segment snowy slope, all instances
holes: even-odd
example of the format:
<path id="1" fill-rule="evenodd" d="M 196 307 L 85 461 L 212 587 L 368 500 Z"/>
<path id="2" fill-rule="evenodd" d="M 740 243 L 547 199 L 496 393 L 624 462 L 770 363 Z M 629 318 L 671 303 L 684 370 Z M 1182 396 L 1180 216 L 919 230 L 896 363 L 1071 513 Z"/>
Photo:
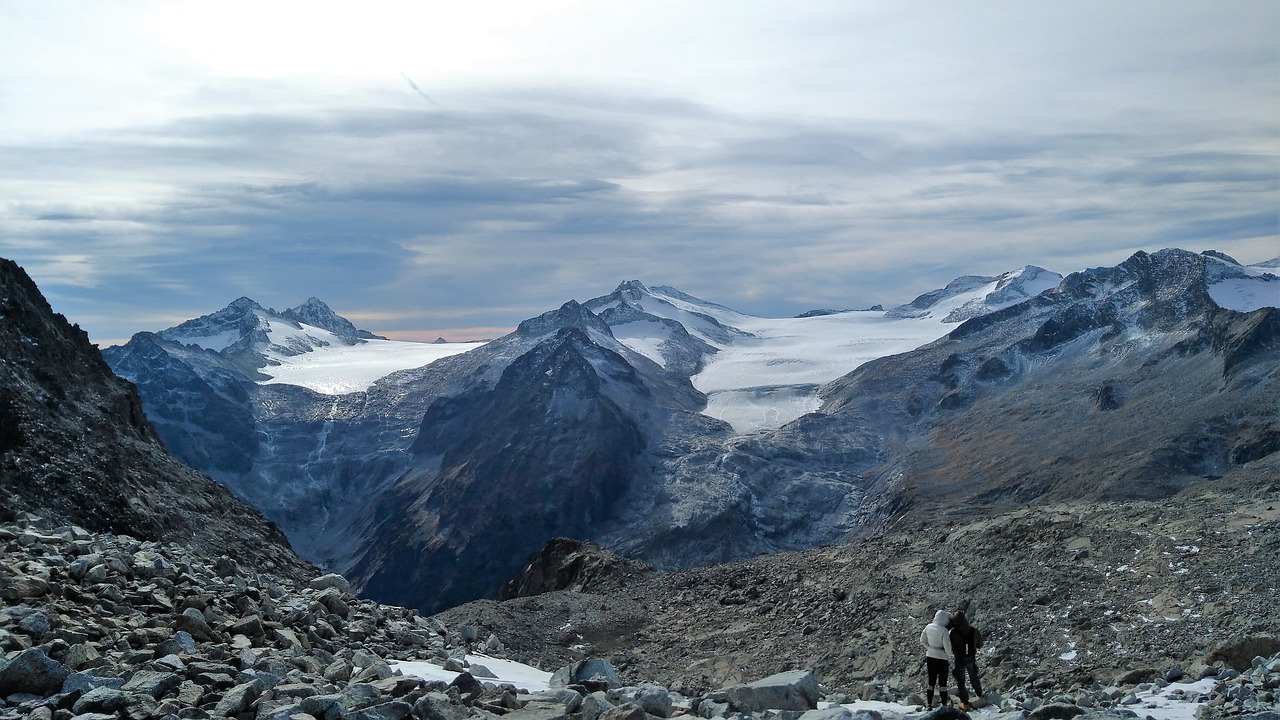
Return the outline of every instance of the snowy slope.
<path id="1" fill-rule="evenodd" d="M 1218 258 L 1217 274 L 1221 279 L 1210 283 L 1208 288 L 1211 298 L 1221 307 L 1242 312 L 1249 312 L 1265 307 L 1280 307 L 1280 279 L 1274 273 L 1280 265 L 1280 258 L 1250 266 L 1243 266 Z"/>
<path id="2" fill-rule="evenodd" d="M 480 342 L 431 344 L 385 340 L 370 340 L 360 345 L 333 345 L 317 348 L 307 353 L 289 356 L 272 356 L 279 364 L 262 368 L 261 372 L 272 377 L 260 384 L 287 384 L 301 386 L 325 395 L 338 395 L 366 390 L 378 380 L 396 371 L 426 366 L 440 359 L 472 350 L 484 344 Z"/>
<path id="3" fill-rule="evenodd" d="M 748 315 L 663 287 L 645 288 L 638 283 L 626 283 L 620 291 L 632 289 L 625 301 L 651 315 L 680 322 L 690 334 L 718 349 L 692 381 L 695 387 L 709 397 L 705 414 L 727 421 L 741 434 L 773 429 L 821 406 L 817 394 L 818 387 L 846 374 L 869 360 L 909 351 L 944 336 L 962 321 L 1023 301 L 1057 285 L 1063 277 L 1033 266 L 992 278 L 972 278 L 918 299 L 908 311 L 854 311 L 799 318 L 765 318 Z M 633 321 L 612 327 L 616 338 L 630 348 L 662 364 L 661 344 L 669 338 L 669 328 L 655 321 Z M 599 313 L 609 304 L 588 304 Z"/>
<path id="4" fill-rule="evenodd" d="M 265 308 L 247 298 L 240 298 L 222 310 L 157 333 L 163 338 L 189 346 L 196 346 L 221 355 L 243 354 L 256 355 L 260 364 L 259 372 L 267 378 L 258 380 L 259 384 L 286 384 L 300 386 L 325 395 L 339 395 L 367 390 L 376 381 L 396 371 L 422 367 L 443 358 L 469 351 L 485 343 L 421 343 L 387 340 L 356 329 L 317 299 L 311 298 L 302 306 L 280 313 Z M 327 320 L 338 332 L 294 319 L 298 317 L 315 317 Z"/>

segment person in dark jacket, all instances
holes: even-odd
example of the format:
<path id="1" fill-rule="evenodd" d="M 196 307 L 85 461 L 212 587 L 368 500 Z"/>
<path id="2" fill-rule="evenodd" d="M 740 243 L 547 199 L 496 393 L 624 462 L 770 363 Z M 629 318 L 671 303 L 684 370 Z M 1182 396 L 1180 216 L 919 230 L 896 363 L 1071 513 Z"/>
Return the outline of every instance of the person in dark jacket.
<path id="1" fill-rule="evenodd" d="M 970 625 L 964 612 L 959 610 L 952 616 L 949 634 L 950 644 L 954 653 L 953 675 L 957 683 L 957 692 L 960 701 L 959 708 L 963 711 L 967 711 L 969 706 L 969 697 L 966 685 L 966 671 L 971 682 L 976 696 L 981 698 L 982 694 L 976 663 L 976 652 L 981 643 L 979 632 Z"/>

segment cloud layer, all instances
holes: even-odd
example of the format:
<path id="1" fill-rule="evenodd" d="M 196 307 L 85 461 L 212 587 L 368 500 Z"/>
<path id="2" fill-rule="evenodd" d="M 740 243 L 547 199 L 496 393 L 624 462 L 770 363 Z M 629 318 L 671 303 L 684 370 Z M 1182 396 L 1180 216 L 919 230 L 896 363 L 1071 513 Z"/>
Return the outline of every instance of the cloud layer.
<path id="1" fill-rule="evenodd" d="M 965 16 L 940 4 L 931 23 L 879 4 L 800 15 L 766 3 L 761 18 L 726 15 L 720 28 L 700 11 L 705 48 L 682 44 L 695 28 L 620 39 L 616 59 L 596 40 L 579 42 L 583 72 L 556 71 L 557 52 L 529 53 L 530 72 L 449 77 L 408 67 L 375 78 L 320 76 L 249 77 L 166 67 L 154 77 L 191 77 L 194 89 L 171 105 L 122 121 L 61 119 L 47 130 L 20 117 L 0 126 L 0 253 L 25 265 L 59 310 L 106 342 L 212 310 L 243 294 L 282 308 L 315 294 L 377 332 L 407 337 L 466 339 L 491 335 L 573 297 L 585 300 L 629 279 L 668 285 L 753 313 L 779 316 L 814 308 L 899 303 L 964 273 L 994 273 L 1031 263 L 1066 272 L 1163 247 L 1217 248 L 1250 263 L 1280 255 L 1280 92 L 1274 79 L 1280 67 L 1280 12 L 1268 3 L 1235 3 L 1207 16 L 1197 5 L 1091 5 L 1097 16 L 1056 6 L 1032 15 L 1021 4 Z M 647 47 L 656 59 L 652 75 L 602 77 L 602 69 L 635 67 Z M 58 104 L 25 84 L 9 100 Z M 748 92 L 746 71 L 759 71 L 759 88 Z M 670 65 L 678 59 L 690 64 L 687 81 Z M 701 77 L 733 80 L 699 89 Z M 596 18 L 603 33 L 617 18 Z"/>

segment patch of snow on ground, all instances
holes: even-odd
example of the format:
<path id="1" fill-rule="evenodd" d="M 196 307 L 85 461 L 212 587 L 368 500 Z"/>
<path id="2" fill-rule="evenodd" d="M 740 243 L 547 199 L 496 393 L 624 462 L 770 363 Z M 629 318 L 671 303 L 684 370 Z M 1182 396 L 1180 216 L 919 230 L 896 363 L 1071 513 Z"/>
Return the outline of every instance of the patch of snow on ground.
<path id="1" fill-rule="evenodd" d="M 369 340 L 364 343 L 355 345 L 334 344 L 297 355 L 269 354 L 279 365 L 261 367 L 261 372 L 272 377 L 260 384 L 288 384 L 301 386 L 325 395 L 338 395 L 367 390 L 373 383 L 392 372 L 425 366 L 440 359 L 472 350 L 484 344 L 480 342 L 454 343 L 421 343 L 386 340 Z"/>
<path id="2" fill-rule="evenodd" d="M 1230 278 L 1208 286 L 1208 291 L 1210 296 L 1218 306 L 1240 312 L 1250 312 L 1265 307 L 1280 307 L 1280 282 L 1273 278 L 1254 277 L 1252 278 Z"/>
<path id="3" fill-rule="evenodd" d="M 476 678 L 482 682 L 510 683 L 517 688 L 533 692 L 547 691 L 552 674 L 514 661 L 480 655 L 468 655 L 467 663 L 482 665 L 498 676 L 496 680 L 492 678 Z M 426 662 L 390 661 L 391 669 L 400 671 L 404 674 L 429 680 L 440 680 L 451 683 L 460 673 L 448 671 L 437 665 Z"/>

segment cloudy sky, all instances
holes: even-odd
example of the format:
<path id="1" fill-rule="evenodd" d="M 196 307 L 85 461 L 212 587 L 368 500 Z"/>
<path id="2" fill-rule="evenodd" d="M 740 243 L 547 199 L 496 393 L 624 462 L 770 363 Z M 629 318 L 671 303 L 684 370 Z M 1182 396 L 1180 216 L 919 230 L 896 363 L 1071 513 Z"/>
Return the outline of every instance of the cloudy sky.
<path id="1" fill-rule="evenodd" d="M 571 298 L 588 300 L 629 279 L 666 285 L 760 316 L 899 303 L 963 274 L 994 274 L 1033 263 L 1062 273 L 1120 262 L 1137 250 L 1217 248 L 1248 264 L 1280 256 L 1280 2 L 1120 2 L 590 1 L 567 0 L 362 2 L 0 0 L 0 255 L 22 263 L 57 309 L 105 344 L 215 310 L 243 294 L 281 310 L 316 295 L 364 328 L 403 339 L 493 337 Z"/>

